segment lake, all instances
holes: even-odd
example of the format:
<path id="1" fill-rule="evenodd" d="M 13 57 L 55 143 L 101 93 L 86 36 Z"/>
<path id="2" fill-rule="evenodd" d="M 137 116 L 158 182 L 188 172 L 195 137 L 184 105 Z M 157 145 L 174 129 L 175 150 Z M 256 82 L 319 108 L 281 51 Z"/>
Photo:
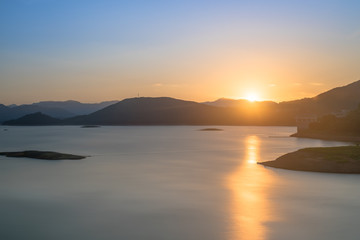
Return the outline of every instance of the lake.
<path id="1" fill-rule="evenodd" d="M 287 137 L 297 130 L 293 127 L 252 127 L 220 126 L 225 131 L 198 131 L 202 126 L 106 126 L 99 128 L 82 128 L 78 126 L 40 127 L 10 127 L 0 126 L 0 151 L 45 150 L 91 156 L 83 160 L 75 161 L 53 161 L 0 157 L 0 239 L 53 240 L 101 240 L 115 239 L 138 240 L 278 240 L 318 240 L 359 239 L 360 195 L 360 175 L 313 173 L 266 168 L 256 162 L 272 160 L 283 154 L 305 147 L 350 145 L 346 143 Z"/>

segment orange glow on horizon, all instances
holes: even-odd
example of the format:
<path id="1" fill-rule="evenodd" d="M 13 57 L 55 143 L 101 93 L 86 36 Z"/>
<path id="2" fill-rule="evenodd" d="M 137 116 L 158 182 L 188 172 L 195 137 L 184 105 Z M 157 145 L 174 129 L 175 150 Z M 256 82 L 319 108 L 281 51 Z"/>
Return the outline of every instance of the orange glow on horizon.
<path id="1" fill-rule="evenodd" d="M 245 99 L 251 102 L 260 101 L 260 99 L 257 93 L 253 92 L 249 92 L 245 97 Z"/>

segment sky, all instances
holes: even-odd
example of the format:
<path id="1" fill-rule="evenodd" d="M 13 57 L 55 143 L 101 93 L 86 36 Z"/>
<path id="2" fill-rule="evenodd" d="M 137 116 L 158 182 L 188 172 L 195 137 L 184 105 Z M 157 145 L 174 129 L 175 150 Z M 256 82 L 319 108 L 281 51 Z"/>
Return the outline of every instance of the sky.
<path id="1" fill-rule="evenodd" d="M 349 84 L 360 79 L 360 1 L 334 0 L 224 0 L 220 1 L 174 0 L 128 0 L 0 0 L 0 104 L 21 104 L 49 100 L 77 100 L 83 102 L 96 102 L 141 96 L 152 97 L 166 96 L 195 101 L 212 101 L 222 97 L 240 99 L 251 95 L 259 100 L 284 101 L 314 96 L 332 88 Z"/>

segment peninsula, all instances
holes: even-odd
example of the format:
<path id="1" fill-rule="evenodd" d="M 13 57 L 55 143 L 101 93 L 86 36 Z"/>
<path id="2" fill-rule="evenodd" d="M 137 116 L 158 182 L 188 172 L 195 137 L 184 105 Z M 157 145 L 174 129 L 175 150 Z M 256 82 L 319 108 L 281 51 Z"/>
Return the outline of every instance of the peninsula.
<path id="1" fill-rule="evenodd" d="M 342 146 L 340 147 L 329 147 L 307 148 L 301 149 L 297 151 L 286 154 L 280 157 L 273 161 L 262 162 L 258 163 L 266 166 L 284 169 L 300 171 L 320 172 L 331 173 L 360 173 L 360 146 Z"/>

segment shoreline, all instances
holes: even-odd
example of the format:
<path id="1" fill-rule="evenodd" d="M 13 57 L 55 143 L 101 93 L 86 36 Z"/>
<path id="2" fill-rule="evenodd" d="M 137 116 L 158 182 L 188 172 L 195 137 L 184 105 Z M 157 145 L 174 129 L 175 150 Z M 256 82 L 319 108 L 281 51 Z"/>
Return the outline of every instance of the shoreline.
<path id="1" fill-rule="evenodd" d="M 312 172 L 332 173 L 353 174 L 360 174 L 360 147 L 356 146 L 344 146 L 340 147 L 327 147 L 305 148 L 292 152 L 283 155 L 272 161 L 262 162 L 257 163 L 264 166 L 290 170 Z"/>
<path id="2" fill-rule="evenodd" d="M 289 136 L 292 137 L 305 138 L 316 139 L 332 141 L 347 142 L 360 143 L 360 136 L 356 136 L 340 135 L 323 134 L 319 133 L 295 133 Z"/>

